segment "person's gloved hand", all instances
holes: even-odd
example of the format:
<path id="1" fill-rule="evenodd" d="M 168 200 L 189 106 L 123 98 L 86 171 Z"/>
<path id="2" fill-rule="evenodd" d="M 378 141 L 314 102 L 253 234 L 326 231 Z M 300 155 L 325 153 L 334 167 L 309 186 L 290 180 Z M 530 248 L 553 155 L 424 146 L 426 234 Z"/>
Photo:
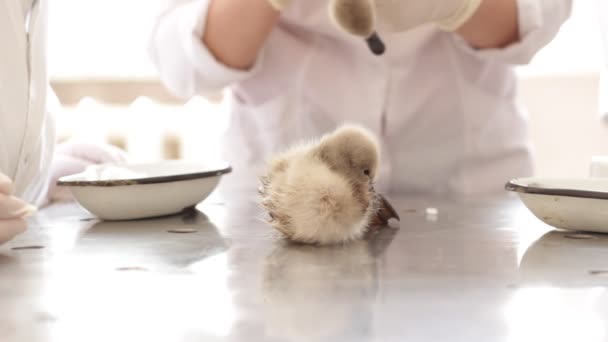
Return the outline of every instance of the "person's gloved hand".
<path id="1" fill-rule="evenodd" d="M 453 31 L 459 28 L 474 15 L 483 0 L 329 0 L 328 4 L 330 16 L 337 27 L 350 34 L 364 38 L 372 52 L 377 55 L 384 54 L 385 46 L 377 31 L 399 32 L 405 31 L 427 23 L 435 23 L 444 30 Z M 285 1 L 269 0 L 281 3 Z"/>
<path id="2" fill-rule="evenodd" d="M 339 28 L 351 34 L 367 38 L 373 35 L 377 31 L 401 32 L 429 23 L 435 23 L 443 30 L 454 31 L 471 18 L 481 4 L 482 0 L 329 0 L 329 13 L 333 20 Z"/>
<path id="3" fill-rule="evenodd" d="M 68 189 L 62 188 L 56 185 L 58 179 L 65 176 L 82 172 L 90 165 L 127 162 L 127 155 L 123 150 L 111 145 L 72 141 L 68 141 L 57 146 L 51 167 L 50 178 L 50 184 L 47 197 L 49 202 L 62 201 L 68 201 L 74 199 Z"/>
<path id="4" fill-rule="evenodd" d="M 268 0 L 271 5 L 276 9 L 280 11 L 286 8 L 291 2 L 291 0 Z"/>
<path id="5" fill-rule="evenodd" d="M 434 22 L 442 29 L 450 31 L 456 30 L 474 14 L 483 0 L 329 0 L 328 5 L 333 17 L 348 17 L 346 31 L 360 35 L 371 35 L 371 30 L 367 28 L 370 21 L 369 16 L 375 16 L 375 20 L 380 28 L 394 32 L 400 32 L 409 30 L 423 24 Z M 293 0 L 268 0 L 272 6 L 278 10 L 284 10 Z M 374 13 L 368 13 L 372 7 Z M 359 32 L 370 31 L 364 34 Z"/>
<path id="6" fill-rule="evenodd" d="M 457 29 L 472 17 L 481 4 L 482 0 L 374 0 L 374 5 L 377 25 L 382 29 L 394 32 L 400 32 L 409 30 L 423 24 L 430 23 L 435 23 L 442 29 L 449 31 L 453 31 Z"/>
<path id="7" fill-rule="evenodd" d="M 25 231 L 27 226 L 26 222 L 24 217 L 29 214 L 35 211 L 35 207 L 14 196 L 13 195 L 13 183 L 10 178 L 0 172 L 0 244 L 7 242 L 15 236 Z"/>

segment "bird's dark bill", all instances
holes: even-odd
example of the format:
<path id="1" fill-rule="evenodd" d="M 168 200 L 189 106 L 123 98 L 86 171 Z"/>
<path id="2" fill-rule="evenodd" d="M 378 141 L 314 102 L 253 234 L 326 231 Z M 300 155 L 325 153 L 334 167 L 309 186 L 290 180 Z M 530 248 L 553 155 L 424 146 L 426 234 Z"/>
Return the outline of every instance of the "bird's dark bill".
<path id="1" fill-rule="evenodd" d="M 386 49 L 385 45 L 381 39 L 375 31 L 371 36 L 366 39 L 367 44 L 370 50 L 376 55 L 383 55 Z"/>
<path id="2" fill-rule="evenodd" d="M 378 194 L 378 209 L 376 215 L 372 216 L 371 225 L 372 227 L 377 226 L 384 226 L 388 225 L 389 220 L 394 218 L 400 222 L 400 218 L 397 212 L 384 196 Z"/>

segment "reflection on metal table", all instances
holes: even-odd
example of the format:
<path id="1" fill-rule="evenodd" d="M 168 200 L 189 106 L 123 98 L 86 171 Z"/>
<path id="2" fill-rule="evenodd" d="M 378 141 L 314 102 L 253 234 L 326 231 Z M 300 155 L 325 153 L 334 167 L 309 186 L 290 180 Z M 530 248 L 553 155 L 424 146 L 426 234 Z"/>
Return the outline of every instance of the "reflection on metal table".
<path id="1" fill-rule="evenodd" d="M 228 195 L 199 205 L 197 211 L 160 219 L 123 222 L 99 222 L 74 204 L 51 206 L 31 219 L 29 231 L 0 247 L 0 341 L 164 341 L 572 341 L 603 341 L 608 339 L 608 291 L 608 237 L 594 234 L 575 234 L 555 231 L 532 216 L 514 197 L 465 201 L 396 197 L 391 198 L 402 219 L 399 228 L 385 228 L 366 240 L 342 246 L 320 248 L 285 244 L 262 220 L 263 216 L 253 196 Z"/>

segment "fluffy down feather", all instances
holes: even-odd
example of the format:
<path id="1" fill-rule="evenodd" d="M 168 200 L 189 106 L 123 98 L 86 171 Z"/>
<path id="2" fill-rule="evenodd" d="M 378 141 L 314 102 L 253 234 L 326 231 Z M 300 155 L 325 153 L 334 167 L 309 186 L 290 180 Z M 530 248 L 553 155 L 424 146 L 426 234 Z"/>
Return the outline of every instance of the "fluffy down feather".
<path id="1" fill-rule="evenodd" d="M 296 146 L 270 161 L 267 174 L 261 178 L 261 185 L 262 206 L 269 212 L 271 225 L 291 240 L 304 243 L 319 244 L 331 244 L 345 242 L 361 238 L 367 230 L 371 219 L 378 209 L 378 201 L 372 187 L 372 181 L 376 173 L 379 161 L 379 146 L 373 135 L 361 127 L 348 125 L 340 128 L 316 142 Z"/>

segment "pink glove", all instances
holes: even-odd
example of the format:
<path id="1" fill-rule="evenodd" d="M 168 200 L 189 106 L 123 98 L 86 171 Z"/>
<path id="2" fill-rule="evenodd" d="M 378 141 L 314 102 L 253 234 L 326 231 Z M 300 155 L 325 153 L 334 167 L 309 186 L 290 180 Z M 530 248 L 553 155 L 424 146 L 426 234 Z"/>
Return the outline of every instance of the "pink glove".
<path id="1" fill-rule="evenodd" d="M 0 172 L 0 244 L 9 241 L 10 239 L 26 230 L 27 224 L 24 218 L 27 215 L 35 211 L 35 207 L 22 201 L 12 195 L 14 190 L 12 180 Z"/>
<path id="2" fill-rule="evenodd" d="M 106 144 L 101 144 L 73 141 L 68 141 L 57 146 L 51 168 L 49 189 L 47 197 L 49 202 L 62 201 L 69 201 L 74 199 L 68 189 L 59 187 L 56 184 L 58 179 L 65 176 L 82 172 L 89 166 L 93 165 L 111 163 L 121 163 L 127 161 L 127 154 L 122 150 L 114 146 Z"/>

